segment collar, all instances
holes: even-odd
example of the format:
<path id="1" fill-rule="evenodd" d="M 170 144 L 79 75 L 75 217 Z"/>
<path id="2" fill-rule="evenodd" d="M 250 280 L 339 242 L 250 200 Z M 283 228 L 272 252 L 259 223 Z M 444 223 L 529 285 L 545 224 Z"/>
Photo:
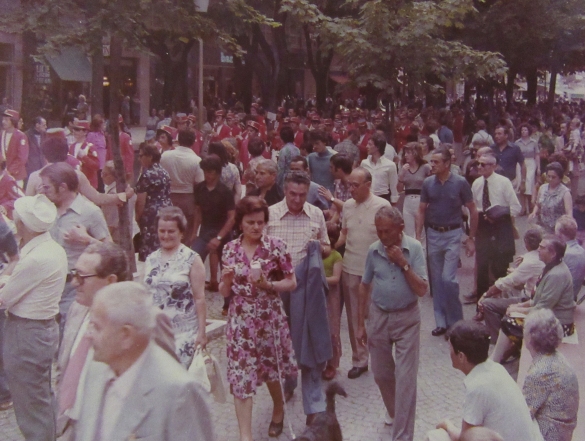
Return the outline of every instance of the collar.
<path id="1" fill-rule="evenodd" d="M 498 178 L 494 176 L 498 175 L 494 172 L 487 178 L 484 177 L 484 180 L 488 181 L 488 183 L 492 183 L 493 181 L 497 179 Z"/>
<path id="2" fill-rule="evenodd" d="M 83 197 L 79 192 L 71 204 L 67 209 L 66 212 L 70 210 L 72 210 L 78 214 L 82 214 L 83 204 Z"/>
<path id="3" fill-rule="evenodd" d="M 113 380 L 110 392 L 122 400 L 126 398 L 130 392 L 138 376 L 138 375 L 150 349 L 150 344 L 132 365 L 123 373 L 117 378 L 113 370 L 109 369 L 109 378 Z"/>
<path id="4" fill-rule="evenodd" d="M 109 190 L 115 189 L 116 185 L 116 184 L 115 180 L 113 183 L 108 185 L 109 184 L 104 184 L 104 193 L 107 194 L 111 191 Z"/>
<path id="5" fill-rule="evenodd" d="M 270 241 L 268 236 L 264 233 L 263 233 L 261 237 L 260 242 L 262 247 L 268 250 L 270 249 Z M 243 241 L 243 234 L 240 234 L 236 240 L 237 240 L 239 245 L 241 246 Z"/>
<path id="6" fill-rule="evenodd" d="M 579 245 L 578 241 L 576 240 L 578 239 L 572 239 L 574 240 L 570 240 L 566 242 L 566 246 L 569 247 L 567 246 L 572 246 Z"/>
<path id="7" fill-rule="evenodd" d="M 495 362 L 488 358 L 487 360 L 473 367 L 471 371 L 467 375 L 464 380 L 464 383 L 467 389 L 468 383 L 474 381 L 474 379 L 480 376 L 494 366 Z"/>
<path id="8" fill-rule="evenodd" d="M 449 174 L 449 177 L 445 180 L 445 184 L 447 182 L 453 182 L 454 180 L 454 175 L 451 171 Z M 443 185 L 443 184 L 440 179 L 439 179 L 437 175 L 434 175 L 435 179 L 435 182 L 440 184 Z"/>
<path id="9" fill-rule="evenodd" d="M 309 205 L 307 202 L 305 202 L 301 211 L 299 214 L 294 214 L 290 211 L 286 202 L 286 199 L 284 199 L 280 202 L 283 204 L 283 208 L 282 213 L 279 218 L 282 219 L 285 215 L 290 213 L 293 216 L 299 216 L 303 214 L 304 214 L 309 217 L 309 211 L 308 213 Z"/>
<path id="10" fill-rule="evenodd" d="M 51 233 L 47 231 L 37 236 L 31 240 L 25 245 L 24 245 L 20 251 L 21 258 L 23 258 L 31 252 L 35 248 L 41 244 L 52 240 Z"/>

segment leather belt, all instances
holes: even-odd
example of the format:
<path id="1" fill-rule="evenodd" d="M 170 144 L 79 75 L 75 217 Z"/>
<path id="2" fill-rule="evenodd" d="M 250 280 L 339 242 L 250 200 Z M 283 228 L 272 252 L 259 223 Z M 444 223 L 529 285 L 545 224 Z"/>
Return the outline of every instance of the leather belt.
<path id="1" fill-rule="evenodd" d="M 434 230 L 442 233 L 445 232 L 451 231 L 456 229 L 460 229 L 462 227 L 459 224 L 455 225 L 441 226 L 432 224 L 428 224 L 428 227 Z"/>
<path id="2" fill-rule="evenodd" d="M 405 191 L 405 195 L 421 195 L 421 190 L 419 189 L 406 189 Z"/>
<path id="3" fill-rule="evenodd" d="M 405 307 L 397 309 L 390 310 L 384 309 L 380 307 L 374 303 L 375 306 L 381 311 L 385 313 L 396 313 L 405 312 L 415 308 L 418 304 L 418 300 L 415 300 L 415 301 Z"/>

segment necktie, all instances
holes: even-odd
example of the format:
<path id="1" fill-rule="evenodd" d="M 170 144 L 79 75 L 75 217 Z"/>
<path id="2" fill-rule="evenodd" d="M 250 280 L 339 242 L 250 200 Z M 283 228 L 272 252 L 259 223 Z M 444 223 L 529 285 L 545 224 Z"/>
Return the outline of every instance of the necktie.
<path id="1" fill-rule="evenodd" d="M 60 414 L 73 407 L 75 400 L 81 374 L 87 358 L 87 355 L 91 346 L 91 339 L 86 333 L 82 338 L 70 359 L 65 370 L 59 391 L 59 410 Z"/>
<path id="2" fill-rule="evenodd" d="M 99 409 L 96 420 L 96 431 L 94 437 L 94 441 L 102 441 L 103 436 L 104 410 L 108 392 L 115 380 L 115 378 L 111 378 L 105 383 L 103 394 L 101 400 Z"/>
<path id="3" fill-rule="evenodd" d="M 488 210 L 487 209 L 491 206 L 489 195 L 488 183 L 487 179 L 484 178 L 484 183 L 482 199 L 482 209 L 484 213 Z"/>

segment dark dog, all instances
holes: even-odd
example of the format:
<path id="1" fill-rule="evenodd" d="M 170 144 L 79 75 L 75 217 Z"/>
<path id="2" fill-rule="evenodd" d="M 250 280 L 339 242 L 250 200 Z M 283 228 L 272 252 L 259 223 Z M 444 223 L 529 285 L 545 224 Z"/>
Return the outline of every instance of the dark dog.
<path id="1" fill-rule="evenodd" d="M 345 390 L 337 382 L 333 382 L 326 388 L 326 393 L 327 407 L 325 412 L 318 414 L 314 420 L 296 440 L 299 441 L 342 441 L 342 434 L 335 410 L 335 395 L 338 394 L 347 397 Z"/>

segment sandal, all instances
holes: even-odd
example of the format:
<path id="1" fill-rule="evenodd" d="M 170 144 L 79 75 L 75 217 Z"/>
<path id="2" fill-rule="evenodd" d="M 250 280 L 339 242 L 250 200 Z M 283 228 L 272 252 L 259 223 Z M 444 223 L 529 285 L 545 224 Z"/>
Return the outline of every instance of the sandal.
<path id="1" fill-rule="evenodd" d="M 208 281 L 210 282 L 205 282 L 205 289 L 211 292 L 218 292 L 218 287 L 219 283 L 218 282 Z"/>
<path id="2" fill-rule="evenodd" d="M 271 422 L 269 426 L 268 435 L 270 437 L 278 437 L 283 432 L 284 422 L 284 414 L 281 422 L 279 423 L 272 421 Z"/>

